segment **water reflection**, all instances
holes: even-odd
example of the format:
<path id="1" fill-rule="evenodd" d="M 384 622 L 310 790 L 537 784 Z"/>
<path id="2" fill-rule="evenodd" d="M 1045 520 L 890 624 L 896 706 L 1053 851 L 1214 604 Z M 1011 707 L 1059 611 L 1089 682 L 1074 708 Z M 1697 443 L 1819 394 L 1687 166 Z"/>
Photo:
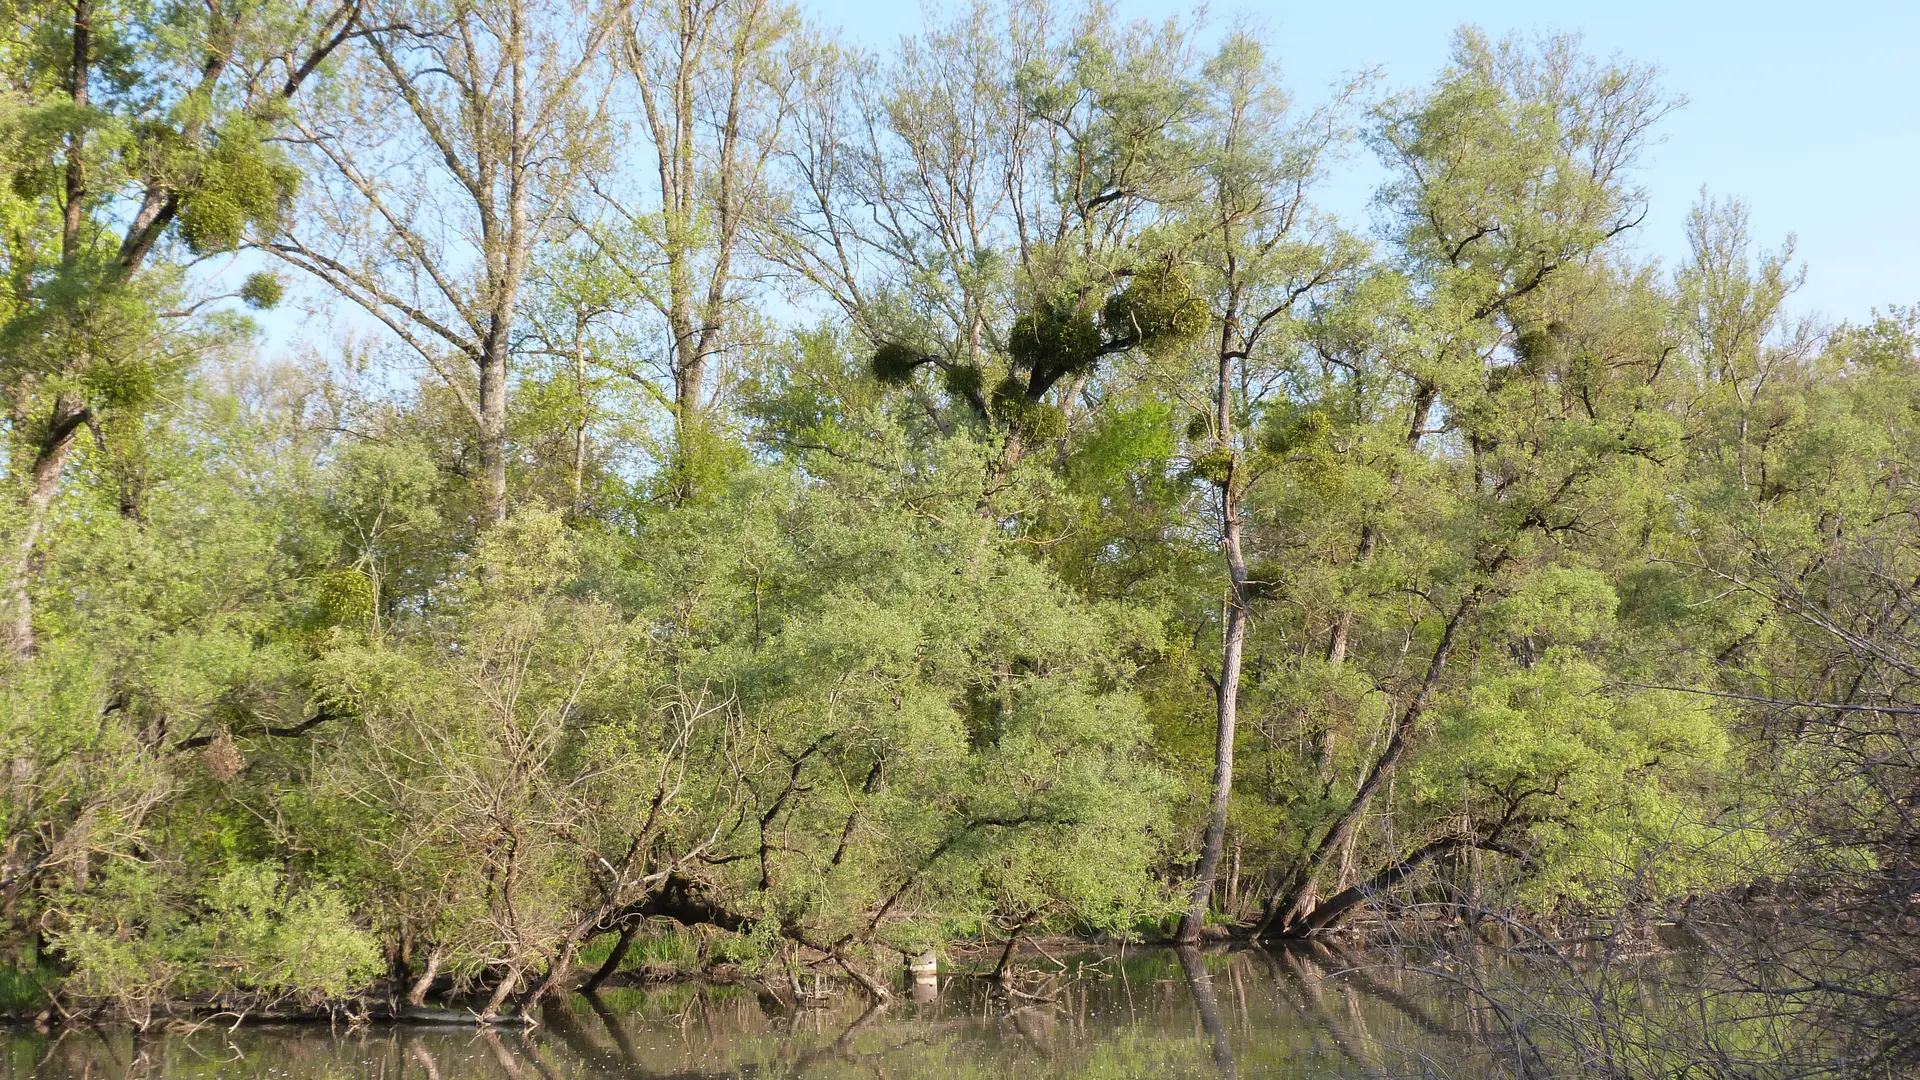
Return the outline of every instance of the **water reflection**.
<path id="1" fill-rule="evenodd" d="M 1211 1043 L 1214 1063 L 1221 1077 L 1234 1078 L 1237 1074 L 1236 1063 L 1231 1038 L 1221 1018 L 1217 993 L 1213 983 L 1214 975 L 1206 968 L 1203 954 L 1198 948 L 1187 947 L 1176 950 L 1184 972 L 1195 1010 Z M 1242 995 L 1236 994 L 1237 1001 Z"/>
<path id="2" fill-rule="evenodd" d="M 883 1010 L 845 996 L 794 1013 L 766 1007 L 750 992 L 728 987 L 617 989 L 552 1003 L 533 1032 L 411 1027 L 329 1031 L 309 1026 L 261 1026 L 152 1035 L 75 1029 L 57 1036 L 28 1032 L 0 1033 L 5 1075 L 57 1079 L 222 1077 L 465 1080 L 557 1080 L 736 1077 L 1288 1077 L 1479 1076 L 1487 1071 L 1468 1036 L 1473 1004 L 1433 980 L 1352 960 L 1316 947 L 1288 952 L 1163 950 L 1066 958 L 1066 968 L 1011 995 L 982 980 L 949 974 L 902 981 L 900 997 Z"/>

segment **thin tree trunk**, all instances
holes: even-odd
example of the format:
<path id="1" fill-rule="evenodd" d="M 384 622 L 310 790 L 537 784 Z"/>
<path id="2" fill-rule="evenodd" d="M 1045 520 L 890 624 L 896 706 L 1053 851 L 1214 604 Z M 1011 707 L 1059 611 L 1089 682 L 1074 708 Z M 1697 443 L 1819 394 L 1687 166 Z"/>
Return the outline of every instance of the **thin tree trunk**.
<path id="1" fill-rule="evenodd" d="M 519 1003 L 517 1011 L 524 1014 L 535 1008 L 566 979 L 572 970 L 580 941 L 584 934 L 584 929 L 578 929 L 564 942 L 558 954 L 551 963 L 545 976 L 526 993 Z"/>
<path id="2" fill-rule="evenodd" d="M 1227 613 L 1223 630 L 1221 671 L 1216 690 L 1216 748 L 1212 798 L 1190 905 L 1175 938 L 1185 944 L 1200 940 L 1222 856 L 1233 783 L 1234 754 L 1237 729 L 1237 706 L 1246 631 L 1248 574 L 1242 547 L 1238 466 L 1236 458 L 1219 487 L 1223 551 L 1229 573 Z M 1217 437 L 1221 446 L 1230 445 L 1233 359 L 1226 345 L 1234 331 L 1232 319 L 1223 324 L 1215 404 Z"/>
<path id="3" fill-rule="evenodd" d="M 494 1019 L 500 1016 L 500 1009 L 520 981 L 521 969 L 519 963 L 510 966 L 508 971 L 494 990 L 481 1014 L 481 1019 Z"/>
<path id="4" fill-rule="evenodd" d="M 570 482 L 571 497 L 569 515 L 579 515 L 583 509 L 584 478 L 588 453 L 588 434 L 590 415 L 587 385 L 585 332 L 587 316 L 584 310 L 576 308 L 574 315 L 574 330 L 572 340 L 572 358 L 574 371 L 576 402 L 579 413 L 574 423 L 574 442 Z"/>
<path id="5" fill-rule="evenodd" d="M 1516 857 L 1521 853 L 1493 840 L 1456 836 L 1434 841 L 1418 849 L 1399 862 L 1380 871 L 1367 881 L 1342 890 L 1315 906 L 1300 928 L 1307 933 L 1330 927 L 1367 899 L 1396 885 L 1426 863 L 1436 858 L 1471 849 L 1489 850 Z"/>
<path id="6" fill-rule="evenodd" d="M 703 421 L 705 405 L 704 390 L 707 374 L 707 358 L 700 353 L 700 343 L 690 333 L 684 340 L 682 355 L 676 377 L 676 433 L 679 449 L 683 454 L 690 452 L 693 433 Z"/>
<path id="7" fill-rule="evenodd" d="M 526 49 L 527 39 L 524 4 L 509 3 L 504 61 L 510 70 L 507 102 L 508 126 L 506 145 L 506 221 L 495 221 L 501 235 L 486 261 L 489 313 L 487 332 L 481 344 L 478 400 L 483 513 L 486 524 L 499 524 L 507 519 L 507 399 L 512 327 L 517 316 L 517 300 L 530 252 L 529 178 L 534 150 L 527 127 Z M 483 215 L 495 213 L 491 206 L 482 206 Z"/>
<path id="8" fill-rule="evenodd" d="M 1247 573 L 1241 545 L 1238 511 L 1228 507 L 1225 546 L 1231 585 L 1222 652 L 1222 670 L 1216 697 L 1217 725 L 1213 793 L 1192 900 L 1176 939 L 1183 942 L 1197 942 L 1204 925 L 1224 847 L 1233 782 L 1234 754 L 1237 731 L 1237 700 L 1241 674 L 1246 627 L 1245 596 Z"/>
<path id="9" fill-rule="evenodd" d="M 88 194 L 85 165 L 85 128 L 76 126 L 68 138 L 64 197 L 62 239 L 62 261 L 65 268 L 71 269 L 80 254 L 80 233 Z M 75 0 L 69 92 L 70 100 L 77 112 L 87 110 L 90 101 L 91 35 L 92 0 Z"/>
<path id="10" fill-rule="evenodd" d="M 508 364 L 505 324 L 507 317 L 495 316 L 495 326 L 485 339 L 479 365 L 478 452 L 481 469 L 481 489 L 482 519 L 484 524 L 499 524 L 507 519 L 506 389 Z"/>
<path id="11" fill-rule="evenodd" d="M 1227 878 L 1226 899 L 1224 905 L 1229 920 L 1236 919 L 1240 900 L 1240 885 L 1242 858 L 1243 836 L 1237 834 L 1233 845 L 1232 860 Z"/>
<path id="12" fill-rule="evenodd" d="M 1011 962 L 1021 935 L 1029 924 L 1024 921 L 1013 926 L 991 976 L 994 982 L 1004 986 L 1010 982 Z"/>
<path id="13" fill-rule="evenodd" d="M 590 994 L 595 992 L 621 967 L 644 920 L 636 917 L 630 919 L 623 925 L 613 948 L 608 957 L 582 987 L 582 992 Z"/>
<path id="14" fill-rule="evenodd" d="M 1277 927 L 1280 933 L 1288 935 L 1305 931 L 1315 900 L 1315 877 L 1350 834 L 1382 786 L 1389 780 L 1409 747 L 1417 724 L 1430 706 L 1456 642 L 1458 630 L 1479 595 L 1476 591 L 1461 600 L 1448 620 L 1420 688 L 1395 725 L 1392 736 L 1349 803 L 1327 831 L 1296 878 L 1291 892 L 1282 896 L 1256 931 L 1256 936 L 1264 936 Z"/>
<path id="15" fill-rule="evenodd" d="M 859 985 L 875 1005 L 883 1005 L 891 1000 L 891 992 L 883 985 L 861 970 L 837 948 L 830 952 L 831 957 L 842 970 Z"/>
<path id="16" fill-rule="evenodd" d="M 73 441 L 90 414 L 80 399 L 65 392 L 54 397 L 52 414 L 28 472 L 28 488 L 22 500 L 25 521 L 6 568 L 5 616 L 0 645 L 11 656 L 31 654 L 34 644 L 29 586 L 35 553 Z M 88 193 L 85 157 L 85 129 L 78 126 L 67 136 L 61 254 L 63 269 L 71 270 L 79 259 Z M 74 0 L 68 97 L 77 114 L 85 112 L 90 102 L 92 0 Z"/>
<path id="17" fill-rule="evenodd" d="M 1329 667 L 1338 668 L 1343 665 L 1346 656 L 1353 615 L 1352 603 L 1345 603 L 1337 617 L 1331 632 L 1325 658 Z M 1365 566 L 1370 560 L 1377 546 L 1378 533 L 1370 522 L 1362 526 L 1361 537 L 1354 564 L 1356 568 Z"/>

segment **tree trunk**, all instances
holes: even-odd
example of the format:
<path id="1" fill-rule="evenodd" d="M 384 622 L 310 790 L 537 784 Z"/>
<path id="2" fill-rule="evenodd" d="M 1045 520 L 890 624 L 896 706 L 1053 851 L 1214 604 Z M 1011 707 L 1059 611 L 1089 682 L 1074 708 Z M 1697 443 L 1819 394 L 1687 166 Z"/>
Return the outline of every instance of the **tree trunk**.
<path id="1" fill-rule="evenodd" d="M 62 231 L 62 266 L 71 270 L 80 253 L 80 236 L 88 193 L 85 164 L 85 128 L 76 126 L 68 137 Z M 84 112 L 90 103 L 91 31 L 92 0 L 75 0 L 69 90 L 70 100 L 76 111 Z"/>
<path id="2" fill-rule="evenodd" d="M 576 400 L 580 412 L 575 422 L 573 457 L 571 472 L 571 495 L 570 514 L 577 515 L 583 511 L 584 479 L 588 457 L 590 410 L 587 384 L 585 330 L 587 317 L 584 312 L 576 311 L 572 346 Z"/>
<path id="3" fill-rule="evenodd" d="M 530 1012 L 559 985 L 563 983 L 571 972 L 583 933 L 577 930 L 563 944 L 558 954 L 551 963 L 545 976 L 531 988 L 519 1003 L 517 1011 L 523 1014 Z"/>
<path id="4" fill-rule="evenodd" d="M 0 633 L 0 649 L 11 656 L 25 656 L 34 650 L 30 588 L 34 556 L 73 441 L 90 414 L 79 397 L 59 392 L 54 399 L 52 413 L 28 471 L 28 489 L 23 497 L 24 521 L 14 551 L 9 554 L 4 594 L 0 599 L 5 608 Z M 85 127 L 76 126 L 67 138 L 64 180 L 61 259 L 64 269 L 72 270 L 80 255 L 88 192 Z M 92 0 L 74 0 L 68 97 L 77 114 L 85 112 L 90 102 Z"/>
<path id="5" fill-rule="evenodd" d="M 482 1020 L 491 1020 L 499 1017 L 502 1006 L 520 981 L 521 975 L 521 966 L 514 962 L 494 989 L 485 1008 L 480 1015 Z"/>
<path id="6" fill-rule="evenodd" d="M 1239 501 L 1241 490 L 1237 458 L 1230 463 L 1219 489 L 1223 550 L 1229 574 L 1226 621 L 1223 629 L 1221 671 L 1216 688 L 1216 736 L 1215 771 L 1210 811 L 1190 905 L 1175 938 L 1186 944 L 1200 940 L 1222 856 L 1232 791 L 1237 719 L 1237 704 L 1246 629 L 1248 575 L 1242 547 Z M 1230 446 L 1233 354 L 1226 346 L 1233 332 L 1232 319 L 1223 325 L 1215 404 L 1215 429 L 1220 447 Z"/>
<path id="7" fill-rule="evenodd" d="M 883 1006 L 891 1000 L 891 993 L 887 987 L 877 981 L 849 960 L 840 949 L 836 948 L 830 951 L 830 956 L 836 963 L 867 995 L 876 1006 Z"/>
<path id="8" fill-rule="evenodd" d="M 1024 921 L 1015 923 L 1011 930 L 991 976 L 993 982 L 1003 986 L 1008 985 L 1012 978 L 1012 960 L 1016 951 L 1018 942 L 1029 923 Z"/>
<path id="9" fill-rule="evenodd" d="M 87 419 L 88 412 L 72 395 L 62 394 L 55 397 L 53 415 L 28 472 L 28 489 L 23 498 L 24 520 L 20 535 L 9 557 L 6 572 L 6 593 L 0 600 L 6 607 L 4 625 L 0 627 L 0 646 L 8 655 L 25 656 L 35 648 L 29 587 L 35 553 L 42 534 L 68 457 L 78 431 Z"/>
<path id="10" fill-rule="evenodd" d="M 1351 833 L 1382 786 L 1390 779 L 1409 746 L 1417 724 L 1430 706 L 1453 649 L 1460 626 L 1479 596 L 1477 591 L 1463 598 L 1448 620 L 1420 688 L 1399 719 L 1387 745 L 1340 816 L 1333 823 L 1296 878 L 1291 892 L 1280 896 L 1257 930 L 1256 937 L 1266 936 L 1276 927 L 1283 936 L 1309 932 L 1316 876 Z"/>
<path id="11" fill-rule="evenodd" d="M 412 983 L 406 998 L 406 1004 L 411 1007 L 419 1007 L 423 1005 L 426 997 L 445 957 L 445 952 L 442 946 L 436 945 L 429 954 L 425 968 L 419 977 Z"/>
<path id="12" fill-rule="evenodd" d="M 499 524 L 507 518 L 506 389 L 508 365 L 505 323 L 508 318 L 496 316 L 493 327 L 485 339 L 479 364 L 478 453 L 481 469 L 482 525 Z"/>
<path id="13" fill-rule="evenodd" d="M 703 351 L 701 336 L 690 332 L 681 338 L 679 363 L 675 373 L 676 385 L 676 432 L 678 447 L 683 454 L 691 451 L 692 432 L 703 422 L 705 409 L 705 385 L 707 376 L 708 360 Z"/>
<path id="14" fill-rule="evenodd" d="M 1351 603 L 1345 603 L 1336 618 L 1330 635 L 1325 657 L 1327 664 L 1334 668 L 1342 667 L 1347 652 L 1353 613 Z M 1378 533 L 1370 522 L 1362 526 L 1361 537 L 1354 564 L 1356 568 L 1365 566 L 1370 560 L 1377 546 Z"/>
<path id="15" fill-rule="evenodd" d="M 1204 925 L 1224 847 L 1233 782 L 1234 754 L 1237 729 L 1237 706 L 1246 628 L 1245 600 L 1247 573 L 1241 545 L 1239 514 L 1229 501 L 1225 514 L 1226 524 L 1224 544 L 1230 577 L 1230 591 L 1222 649 L 1222 668 L 1216 696 L 1217 725 L 1213 793 L 1191 903 L 1176 938 L 1183 942 L 1197 942 Z"/>
<path id="16" fill-rule="evenodd" d="M 591 994 L 598 990 L 620 967 L 630 949 L 633 941 L 645 920 L 638 917 L 628 919 L 622 927 L 611 953 L 603 963 L 581 988 L 584 993 Z"/>
<path id="17" fill-rule="evenodd" d="M 1518 851 L 1492 840 L 1456 836 L 1443 838 L 1424 845 L 1397 863 L 1382 870 L 1367 881 L 1343 890 L 1315 905 L 1300 927 L 1300 931 L 1309 933 L 1332 926 L 1365 900 L 1396 885 L 1429 861 L 1461 851 L 1476 848 L 1519 857 Z"/>

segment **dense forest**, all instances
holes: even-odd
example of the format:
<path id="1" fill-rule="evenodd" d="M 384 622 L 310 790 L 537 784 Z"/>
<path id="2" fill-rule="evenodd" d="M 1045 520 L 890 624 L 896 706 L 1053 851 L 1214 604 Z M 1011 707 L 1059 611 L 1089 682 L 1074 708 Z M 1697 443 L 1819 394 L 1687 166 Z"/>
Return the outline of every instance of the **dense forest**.
<path id="1" fill-rule="evenodd" d="M 1899 306 L 1861 326 L 1792 318 L 1793 251 L 1749 236 L 1741 205 L 1702 197 L 1677 266 L 1644 255 L 1636 168 L 1678 100 L 1645 65 L 1588 56 L 1571 37 L 1496 40 L 1468 28 L 1430 83 L 1400 92 L 1368 77 L 1307 100 L 1283 89 L 1280 55 L 1250 30 L 1124 23 L 1103 8 L 982 0 L 875 54 L 773 0 L 4 0 L 0 16 L 0 395 L 7 411 L 0 647 L 0 948 L 8 1009 L 153 1020 L 188 1009 L 309 1009 L 379 994 L 506 1014 L 618 969 L 636 944 L 676 923 L 699 942 L 697 964 L 774 986 L 805 967 L 884 1000 L 904 953 L 1061 933 L 1142 940 L 1297 939 L 1354 924 L 1597 925 L 1621 942 L 1677 919 L 1793 970 L 1769 1010 L 1811 1018 L 1836 1001 L 1873 1061 L 1913 1060 L 1920 883 L 1920 629 L 1920 318 Z M 1315 203 L 1324 179 L 1356 154 L 1385 170 L 1368 221 L 1338 220 Z M 267 354 L 254 312 L 304 297 L 303 341 Z"/>

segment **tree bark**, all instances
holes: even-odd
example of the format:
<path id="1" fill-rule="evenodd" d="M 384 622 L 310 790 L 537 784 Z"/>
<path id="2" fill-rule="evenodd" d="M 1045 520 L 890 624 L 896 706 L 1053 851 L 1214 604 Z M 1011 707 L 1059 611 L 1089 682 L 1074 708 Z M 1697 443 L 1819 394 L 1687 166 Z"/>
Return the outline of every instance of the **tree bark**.
<path id="1" fill-rule="evenodd" d="M 532 1010 L 569 976 L 573 968 L 579 945 L 586 933 L 584 924 L 568 937 L 551 963 L 545 975 L 523 996 L 516 1010 L 524 1015 Z"/>
<path id="2" fill-rule="evenodd" d="M 508 971 L 494 989 L 484 1009 L 480 1015 L 482 1020 L 491 1020 L 499 1018 L 501 1007 L 521 980 L 521 967 L 517 962 L 510 965 Z"/>
<path id="3" fill-rule="evenodd" d="M 64 392 L 54 397 L 52 412 L 27 474 L 28 486 L 22 500 L 24 519 L 21 535 L 7 561 L 5 595 L 0 599 L 6 606 L 0 649 L 13 656 L 26 656 L 34 650 L 30 588 L 34 555 L 78 429 L 90 416 L 81 399 Z M 63 269 L 71 270 L 80 256 L 88 190 L 85 160 L 86 129 L 76 126 L 67 139 L 63 192 L 61 257 Z M 90 102 L 92 0 L 74 0 L 68 97 L 77 114 L 86 111 Z"/>
<path id="4" fill-rule="evenodd" d="M 507 518 L 507 396 L 511 332 L 517 313 L 517 301 L 533 241 L 529 219 L 530 184 L 528 174 L 535 166 L 536 151 L 527 132 L 529 105 L 526 82 L 527 31 L 524 6 L 517 2 L 507 5 L 509 18 L 503 53 L 511 75 L 509 80 L 505 219 L 497 251 L 486 252 L 490 315 L 480 354 L 478 378 L 479 456 L 482 469 L 482 504 L 486 522 L 496 525 Z M 492 211 L 492 206 L 481 205 L 483 215 Z"/>
<path id="5" fill-rule="evenodd" d="M 422 1006 L 434 980 L 437 976 L 445 955 L 444 947 L 436 945 L 429 954 L 425 968 L 409 989 L 406 999 L 406 1005 L 416 1008 Z"/>
<path id="6" fill-rule="evenodd" d="M 1347 653 L 1349 637 L 1354 612 L 1350 602 L 1343 605 L 1334 622 L 1325 656 L 1326 662 L 1330 667 L 1337 668 L 1343 665 Z M 1361 536 L 1354 563 L 1355 568 L 1363 567 L 1369 563 L 1378 543 L 1378 532 L 1370 522 L 1362 526 Z"/>
<path id="7" fill-rule="evenodd" d="M 507 518 L 506 386 L 508 370 L 505 331 L 497 328 L 486 337 L 478 374 L 478 453 L 481 469 L 481 500 L 484 524 L 499 524 Z M 496 321 L 496 327 L 502 326 L 506 319 Z"/>
<path id="8" fill-rule="evenodd" d="M 705 420 L 710 407 L 709 378 L 724 339 L 736 251 L 767 148 L 757 145 L 749 114 L 778 92 L 755 75 L 752 62 L 767 46 L 769 7 L 760 0 L 736 4 L 709 0 L 641 5 L 638 23 L 630 29 L 626 50 L 654 150 L 661 209 L 660 255 L 665 265 L 666 294 L 658 303 L 670 333 L 677 450 L 682 454 L 696 452 L 694 432 Z M 777 123 L 787 104 L 777 99 L 772 106 Z"/>
<path id="9" fill-rule="evenodd" d="M 1241 543 L 1239 514 L 1230 502 L 1226 511 L 1224 547 L 1230 576 L 1230 586 L 1222 648 L 1222 669 L 1216 693 L 1216 740 L 1213 790 L 1192 899 L 1176 938 L 1182 942 L 1198 942 L 1205 921 L 1223 851 L 1232 791 L 1237 720 L 1237 700 L 1241 676 L 1246 628 L 1246 594 L 1247 574 Z"/>
<path id="10" fill-rule="evenodd" d="M 1216 748 L 1212 798 L 1190 905 L 1175 938 L 1182 943 L 1198 942 L 1204 926 L 1222 856 L 1232 792 L 1237 720 L 1237 705 L 1246 630 L 1248 576 L 1242 545 L 1237 456 L 1228 466 L 1226 478 L 1218 484 L 1222 532 L 1222 547 L 1229 574 L 1226 618 L 1222 637 L 1221 672 L 1216 688 Z M 1224 321 L 1215 402 L 1218 445 L 1228 447 L 1231 429 L 1233 354 L 1226 346 L 1234 331 L 1233 320 Z"/>
<path id="11" fill-rule="evenodd" d="M 1470 848 L 1478 848 L 1518 857 L 1519 852 L 1503 844 L 1474 837 L 1453 836 L 1430 842 L 1398 862 L 1382 870 L 1369 879 L 1337 893 L 1316 905 L 1299 926 L 1299 933 L 1310 933 L 1332 926 L 1365 900 L 1396 885 L 1431 860 Z"/>
<path id="12" fill-rule="evenodd" d="M 84 128 L 77 126 L 69 136 L 65 174 L 62 240 L 62 265 L 70 269 L 78 258 L 87 196 Z M 92 0 L 74 0 L 74 13 L 69 91 L 71 103 L 78 112 L 89 107 L 90 89 Z"/>
<path id="13" fill-rule="evenodd" d="M 33 651 L 35 644 L 29 587 L 32 576 L 34 557 L 60 483 L 65 464 L 80 427 L 85 423 L 89 412 L 72 395 L 62 394 L 55 397 L 52 416 L 28 472 L 28 489 L 22 499 L 25 520 L 20 535 L 8 559 L 4 600 L 6 612 L 0 645 L 9 656 L 25 656 Z"/>

